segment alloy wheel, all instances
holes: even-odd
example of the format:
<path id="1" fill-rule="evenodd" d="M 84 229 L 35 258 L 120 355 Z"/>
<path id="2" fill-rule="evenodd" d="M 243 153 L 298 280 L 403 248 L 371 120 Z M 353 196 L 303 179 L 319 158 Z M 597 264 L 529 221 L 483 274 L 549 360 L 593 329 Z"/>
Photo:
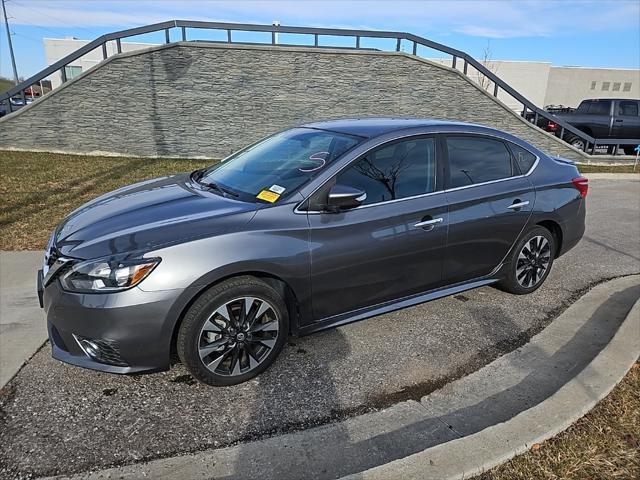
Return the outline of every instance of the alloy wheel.
<path id="1" fill-rule="evenodd" d="M 585 141 L 579 138 L 575 138 L 571 143 L 571 145 L 580 150 L 584 151 L 586 147 Z"/>
<path id="2" fill-rule="evenodd" d="M 519 284 L 525 288 L 530 288 L 538 284 L 545 275 L 551 259 L 551 249 L 548 240 L 542 236 L 534 236 L 525 243 L 518 256 L 516 267 L 516 278 Z"/>
<path id="3" fill-rule="evenodd" d="M 240 297 L 227 302 L 215 310 L 205 322 L 200 332 L 198 348 L 200 358 L 206 368 L 217 375 L 234 376 L 244 374 L 256 368 L 265 360 L 276 344 L 279 333 L 279 319 L 273 306 L 265 300 L 257 297 Z"/>

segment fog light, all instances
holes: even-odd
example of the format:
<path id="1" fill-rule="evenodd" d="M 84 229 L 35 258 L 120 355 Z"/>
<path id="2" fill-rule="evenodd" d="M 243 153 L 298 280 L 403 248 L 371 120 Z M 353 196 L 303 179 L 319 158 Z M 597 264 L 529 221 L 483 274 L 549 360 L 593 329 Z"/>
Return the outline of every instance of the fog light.
<path id="1" fill-rule="evenodd" d="M 93 342 L 89 340 L 84 339 L 80 341 L 80 345 L 86 353 L 90 356 L 95 358 L 99 353 L 99 350 L 97 345 Z"/>
<path id="2" fill-rule="evenodd" d="M 111 341 L 103 339 L 91 339 L 83 337 L 79 335 L 73 334 L 73 336 L 81 349 L 88 357 L 95 361 L 105 364 L 124 367 L 129 366 L 120 354 L 116 344 Z"/>

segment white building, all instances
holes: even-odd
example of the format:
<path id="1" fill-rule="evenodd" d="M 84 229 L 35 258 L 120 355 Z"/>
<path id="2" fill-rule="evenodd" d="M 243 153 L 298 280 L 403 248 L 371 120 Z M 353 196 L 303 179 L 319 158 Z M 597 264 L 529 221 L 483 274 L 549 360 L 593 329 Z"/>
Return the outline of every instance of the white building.
<path id="1" fill-rule="evenodd" d="M 581 100 L 588 98 L 640 98 L 640 70 L 628 69 L 597 68 L 570 66 L 553 66 L 549 62 L 492 60 L 485 63 L 487 67 L 518 92 L 538 106 L 561 105 L 568 107 L 577 107 Z M 50 65 L 90 42 L 73 38 L 60 39 L 44 38 L 45 60 Z M 102 61 L 104 52 L 98 47 L 66 67 L 67 78 L 71 79 Z M 470 77 L 489 91 L 493 93 L 493 84 L 485 80 L 472 68 L 468 68 Z M 123 53 L 152 46 L 154 44 L 122 42 L 121 47 Z M 503 92 L 499 92 L 498 98 L 518 112 L 522 107 L 518 102 Z M 51 76 L 52 88 L 57 88 L 62 82 L 62 74 L 55 74 Z M 116 44 L 113 40 L 107 44 L 108 57 L 117 53 Z M 451 60 L 431 59 L 432 61 L 451 66 Z M 463 70 L 463 63 L 459 58 L 456 67 Z"/>
<path id="2" fill-rule="evenodd" d="M 51 65 L 89 43 L 91 41 L 72 38 L 59 39 L 43 38 L 45 57 L 47 65 Z M 103 55 L 102 48 L 100 47 L 93 50 L 65 67 L 67 79 L 71 79 L 88 70 L 99 63 L 103 60 Z M 121 45 L 122 52 L 128 52 L 153 46 L 155 44 L 123 42 Z M 52 74 L 50 78 L 53 90 L 62 84 L 62 73 Z M 107 57 L 117 54 L 117 46 L 115 41 L 107 42 Z"/>
<path id="3" fill-rule="evenodd" d="M 636 99 L 640 98 L 640 70 L 630 69 L 597 68 L 572 66 L 554 66 L 548 62 L 520 61 L 502 61 L 486 61 L 485 66 L 514 89 L 536 105 L 543 108 L 550 105 L 561 105 L 567 107 L 577 107 L 583 99 L 594 98 L 625 98 Z M 470 66 L 468 71 L 469 77 L 492 93 L 494 85 Z M 522 109 L 522 105 L 516 101 L 509 95 L 499 90 L 498 98 L 517 112 Z M 431 59 L 436 62 L 451 66 L 451 60 Z M 463 70 L 463 63 L 459 58 L 455 68 Z"/>

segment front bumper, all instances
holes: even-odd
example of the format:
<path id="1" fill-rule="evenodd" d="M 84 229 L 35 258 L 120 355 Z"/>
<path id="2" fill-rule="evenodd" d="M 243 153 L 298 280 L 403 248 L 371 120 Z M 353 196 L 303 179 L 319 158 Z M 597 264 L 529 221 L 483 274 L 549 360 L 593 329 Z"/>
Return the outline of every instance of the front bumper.
<path id="1" fill-rule="evenodd" d="M 167 369 L 169 365 L 173 329 L 177 319 L 176 304 L 184 290 L 144 291 L 136 287 L 120 292 L 108 294 L 78 294 L 64 291 L 57 280 L 42 288 L 42 272 L 38 272 L 38 294 L 46 313 L 50 343 L 53 357 L 64 362 L 83 367 L 107 372 L 124 374 Z M 84 341 L 92 341 L 99 351 L 97 355 L 92 355 L 92 350 Z"/>

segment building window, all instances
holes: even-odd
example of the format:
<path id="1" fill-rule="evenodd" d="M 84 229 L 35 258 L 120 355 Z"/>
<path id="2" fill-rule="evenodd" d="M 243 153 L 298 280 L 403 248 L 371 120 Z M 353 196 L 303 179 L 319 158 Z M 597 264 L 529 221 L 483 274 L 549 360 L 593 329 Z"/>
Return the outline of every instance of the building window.
<path id="1" fill-rule="evenodd" d="M 65 66 L 65 71 L 67 80 L 70 80 L 78 76 L 82 73 L 82 67 L 80 66 Z"/>
<path id="2" fill-rule="evenodd" d="M 591 90 L 595 90 L 597 85 L 597 82 L 596 81 L 592 81 L 591 84 Z"/>
<path id="3" fill-rule="evenodd" d="M 613 84 L 612 91 L 620 91 L 621 83 L 619 82 L 614 82 Z"/>
<path id="4" fill-rule="evenodd" d="M 602 85 L 601 90 L 604 91 L 609 91 L 610 86 L 610 82 L 603 82 Z"/>
<path id="5" fill-rule="evenodd" d="M 631 90 L 632 82 L 625 82 L 623 87 L 623 91 L 626 92 L 632 91 Z"/>

